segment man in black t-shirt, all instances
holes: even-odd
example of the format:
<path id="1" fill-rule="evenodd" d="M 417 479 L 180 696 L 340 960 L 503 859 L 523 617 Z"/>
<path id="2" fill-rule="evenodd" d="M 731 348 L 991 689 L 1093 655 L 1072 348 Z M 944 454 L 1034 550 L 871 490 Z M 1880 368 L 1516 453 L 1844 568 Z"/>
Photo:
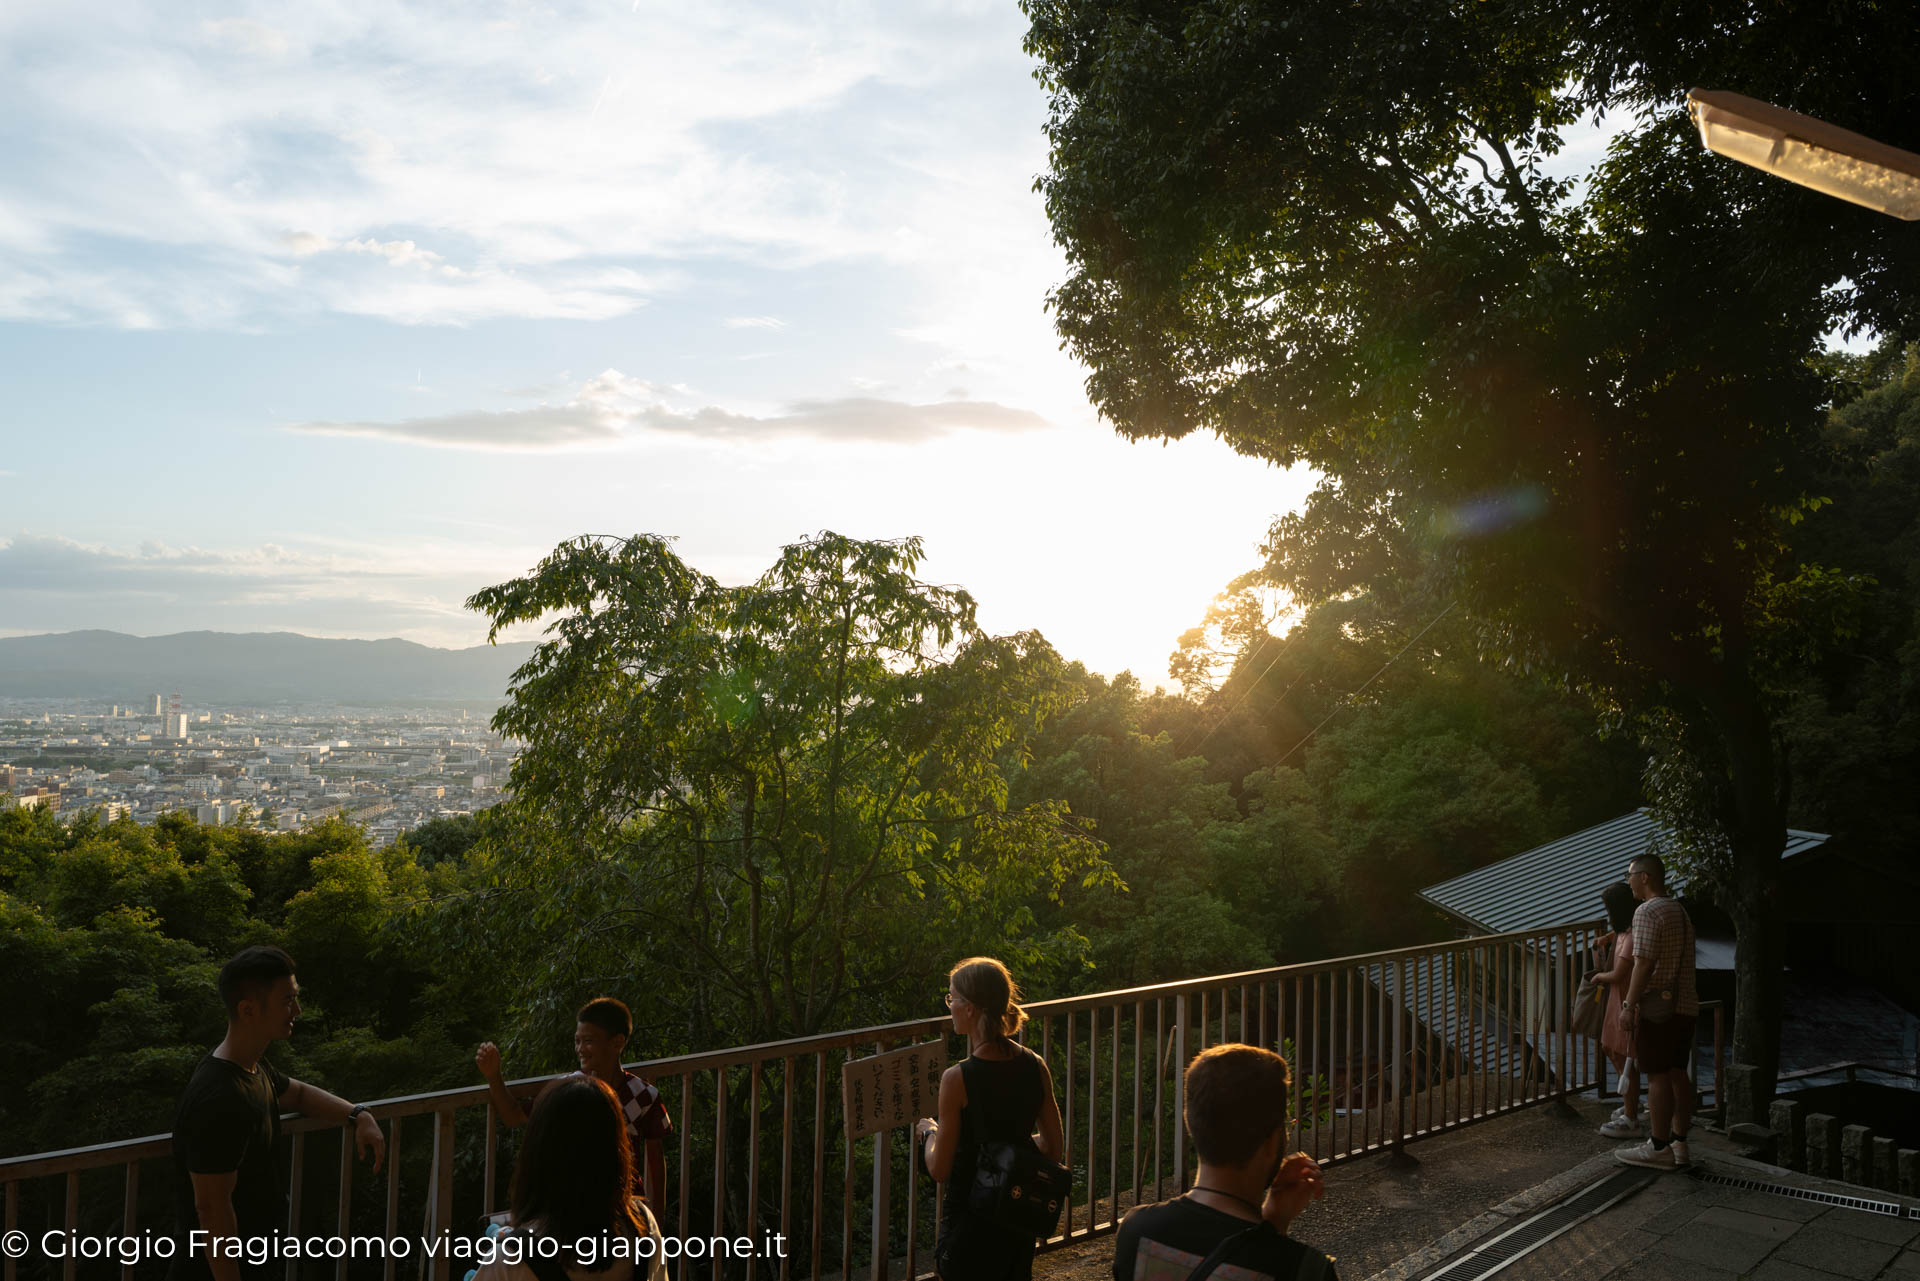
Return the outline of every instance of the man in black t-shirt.
<path id="1" fill-rule="evenodd" d="M 263 1059 L 270 1043 L 290 1037 L 300 1009 L 292 959 L 278 947 L 245 948 L 222 968 L 218 986 L 229 1017 L 226 1038 L 198 1064 L 177 1106 L 172 1138 L 178 1242 L 169 1275 L 177 1281 L 227 1281 L 284 1274 L 286 1263 L 269 1255 L 271 1239 L 287 1231 L 288 1209 L 276 1153 L 281 1108 L 353 1124 L 358 1152 L 371 1155 L 376 1173 L 383 1163 L 385 1143 L 382 1130 L 366 1108 L 284 1075 Z"/>
<path id="2" fill-rule="evenodd" d="M 1288 1131 L 1289 1067 L 1280 1055 L 1249 1045 L 1223 1044 L 1199 1054 L 1187 1068 L 1184 1118 L 1200 1158 L 1194 1186 L 1184 1196 L 1131 1211 L 1117 1231 L 1113 1281 L 1184 1281 L 1219 1251 L 1210 1281 L 1337 1281 L 1331 1258 L 1287 1235 L 1292 1221 L 1324 1192 L 1319 1165 L 1303 1152 L 1282 1158 Z"/>

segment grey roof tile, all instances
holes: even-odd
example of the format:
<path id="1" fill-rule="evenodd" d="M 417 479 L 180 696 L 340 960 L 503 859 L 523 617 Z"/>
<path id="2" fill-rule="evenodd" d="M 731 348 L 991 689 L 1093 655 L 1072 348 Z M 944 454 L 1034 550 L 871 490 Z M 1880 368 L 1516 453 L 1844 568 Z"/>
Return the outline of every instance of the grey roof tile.
<path id="1" fill-rule="evenodd" d="M 1595 919 L 1601 915 L 1600 891 L 1608 882 L 1620 879 L 1627 861 L 1670 837 L 1665 827 L 1647 809 L 1642 809 L 1490 864 L 1418 891 L 1421 898 L 1483 931 L 1496 932 L 1541 928 Z M 1782 858 L 1790 858 L 1821 845 L 1829 838 L 1824 834 L 1790 830 Z M 1684 890 L 1686 877 L 1677 872 L 1669 878 L 1673 889 Z"/>

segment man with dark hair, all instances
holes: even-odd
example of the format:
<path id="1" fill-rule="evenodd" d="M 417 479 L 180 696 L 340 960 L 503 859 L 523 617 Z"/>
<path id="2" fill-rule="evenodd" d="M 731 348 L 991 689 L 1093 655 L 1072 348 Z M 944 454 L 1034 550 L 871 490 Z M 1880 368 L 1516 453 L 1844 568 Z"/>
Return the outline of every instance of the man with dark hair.
<path id="1" fill-rule="evenodd" d="M 1695 937 L 1686 910 L 1667 893 L 1663 860 L 1651 851 L 1630 859 L 1627 879 L 1638 901 L 1632 928 L 1633 973 L 1620 1013 L 1621 1026 L 1632 1038 L 1634 1060 L 1647 1075 L 1651 1129 L 1645 1142 L 1615 1152 L 1622 1162 L 1659 1169 L 1683 1168 L 1691 1164 L 1687 1141 L 1693 1109 L 1692 1083 L 1687 1068 L 1699 1005 L 1695 982 Z"/>
<path id="2" fill-rule="evenodd" d="M 1113 1267 L 1114 1281 L 1183 1281 L 1200 1270 L 1218 1268 L 1238 1281 L 1337 1281 L 1331 1259 L 1287 1235 L 1290 1225 L 1309 1203 L 1325 1194 L 1319 1165 L 1303 1152 L 1283 1156 L 1288 1135 L 1289 1066 L 1282 1056 L 1245 1044 L 1222 1044 L 1200 1053 L 1186 1069 L 1184 1117 L 1200 1158 L 1194 1185 L 1184 1196 L 1129 1212 L 1118 1231 Z"/>
<path id="3" fill-rule="evenodd" d="M 288 1209 L 276 1153 L 281 1108 L 354 1125 L 358 1153 L 371 1156 L 376 1173 L 384 1161 L 385 1138 L 375 1118 L 363 1107 L 282 1074 L 263 1056 L 272 1042 L 290 1037 L 300 1010 L 293 960 L 278 947 L 254 945 L 233 956 L 220 971 L 218 987 L 229 1018 L 225 1039 L 199 1062 L 177 1106 L 172 1135 L 176 1213 L 180 1238 L 169 1273 L 170 1277 L 229 1281 L 284 1272 L 285 1261 L 246 1262 L 244 1241 L 277 1236 L 288 1228 Z"/>
<path id="4" fill-rule="evenodd" d="M 665 1165 L 663 1143 L 672 1133 L 671 1121 L 656 1086 L 623 1068 L 621 1055 L 632 1033 L 632 1014 L 624 1003 L 608 996 L 589 1000 L 577 1013 L 574 1046 L 582 1075 L 597 1078 L 612 1088 L 625 1116 L 635 1165 L 634 1180 L 651 1206 L 664 1214 Z M 514 1129 L 525 1123 L 535 1100 L 560 1078 L 547 1081 L 532 1097 L 513 1096 L 503 1076 L 499 1048 L 491 1040 L 480 1045 L 475 1062 L 489 1086 L 490 1095 L 502 1122 Z"/>

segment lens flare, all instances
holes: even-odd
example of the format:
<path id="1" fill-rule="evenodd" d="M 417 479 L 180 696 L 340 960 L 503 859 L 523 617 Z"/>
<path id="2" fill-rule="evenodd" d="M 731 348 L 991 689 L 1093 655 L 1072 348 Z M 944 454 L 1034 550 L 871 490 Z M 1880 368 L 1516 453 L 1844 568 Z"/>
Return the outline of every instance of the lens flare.
<path id="1" fill-rule="evenodd" d="M 1546 489 L 1536 484 L 1525 484 L 1508 489 L 1493 491 L 1457 505 L 1440 510 L 1434 517 L 1434 532 L 1442 538 L 1459 539 L 1481 538 L 1513 529 L 1537 519 L 1547 511 L 1549 504 Z"/>

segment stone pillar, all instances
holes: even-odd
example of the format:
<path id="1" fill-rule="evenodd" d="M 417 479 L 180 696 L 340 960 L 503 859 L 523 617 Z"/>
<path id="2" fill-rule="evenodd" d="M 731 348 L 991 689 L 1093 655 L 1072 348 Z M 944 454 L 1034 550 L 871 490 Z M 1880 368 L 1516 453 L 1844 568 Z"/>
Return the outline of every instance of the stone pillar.
<path id="1" fill-rule="evenodd" d="M 1894 1139 L 1876 1136 L 1872 1141 L 1872 1186 L 1887 1192 L 1897 1192 L 1896 1145 Z"/>
<path id="2" fill-rule="evenodd" d="M 1787 1099 L 1774 1099 L 1770 1106 L 1770 1124 L 1777 1137 L 1775 1163 L 1793 1171 L 1805 1171 L 1807 1167 L 1806 1147 L 1807 1139 L 1803 1104 Z"/>
<path id="3" fill-rule="evenodd" d="M 1900 1149 L 1897 1154 L 1898 1182 L 1900 1194 L 1911 1197 L 1920 1197 L 1920 1150 L 1912 1149 Z"/>
<path id="4" fill-rule="evenodd" d="M 1764 1103 L 1758 1098 L 1760 1072 L 1756 1066 L 1734 1063 L 1725 1068 L 1726 1111 L 1725 1124 L 1730 1127 L 1737 1124 L 1765 1124 Z"/>
<path id="5" fill-rule="evenodd" d="M 1842 1128 L 1840 1145 L 1841 1167 L 1841 1177 L 1844 1182 L 1862 1186 L 1870 1185 L 1872 1172 L 1872 1133 L 1869 1127 L 1858 1125 L 1849 1125 Z"/>
<path id="6" fill-rule="evenodd" d="M 1811 1114 L 1806 1117 L 1806 1173 L 1821 1178 L 1838 1178 L 1840 1171 L 1840 1123 L 1837 1118 L 1824 1114 Z"/>

